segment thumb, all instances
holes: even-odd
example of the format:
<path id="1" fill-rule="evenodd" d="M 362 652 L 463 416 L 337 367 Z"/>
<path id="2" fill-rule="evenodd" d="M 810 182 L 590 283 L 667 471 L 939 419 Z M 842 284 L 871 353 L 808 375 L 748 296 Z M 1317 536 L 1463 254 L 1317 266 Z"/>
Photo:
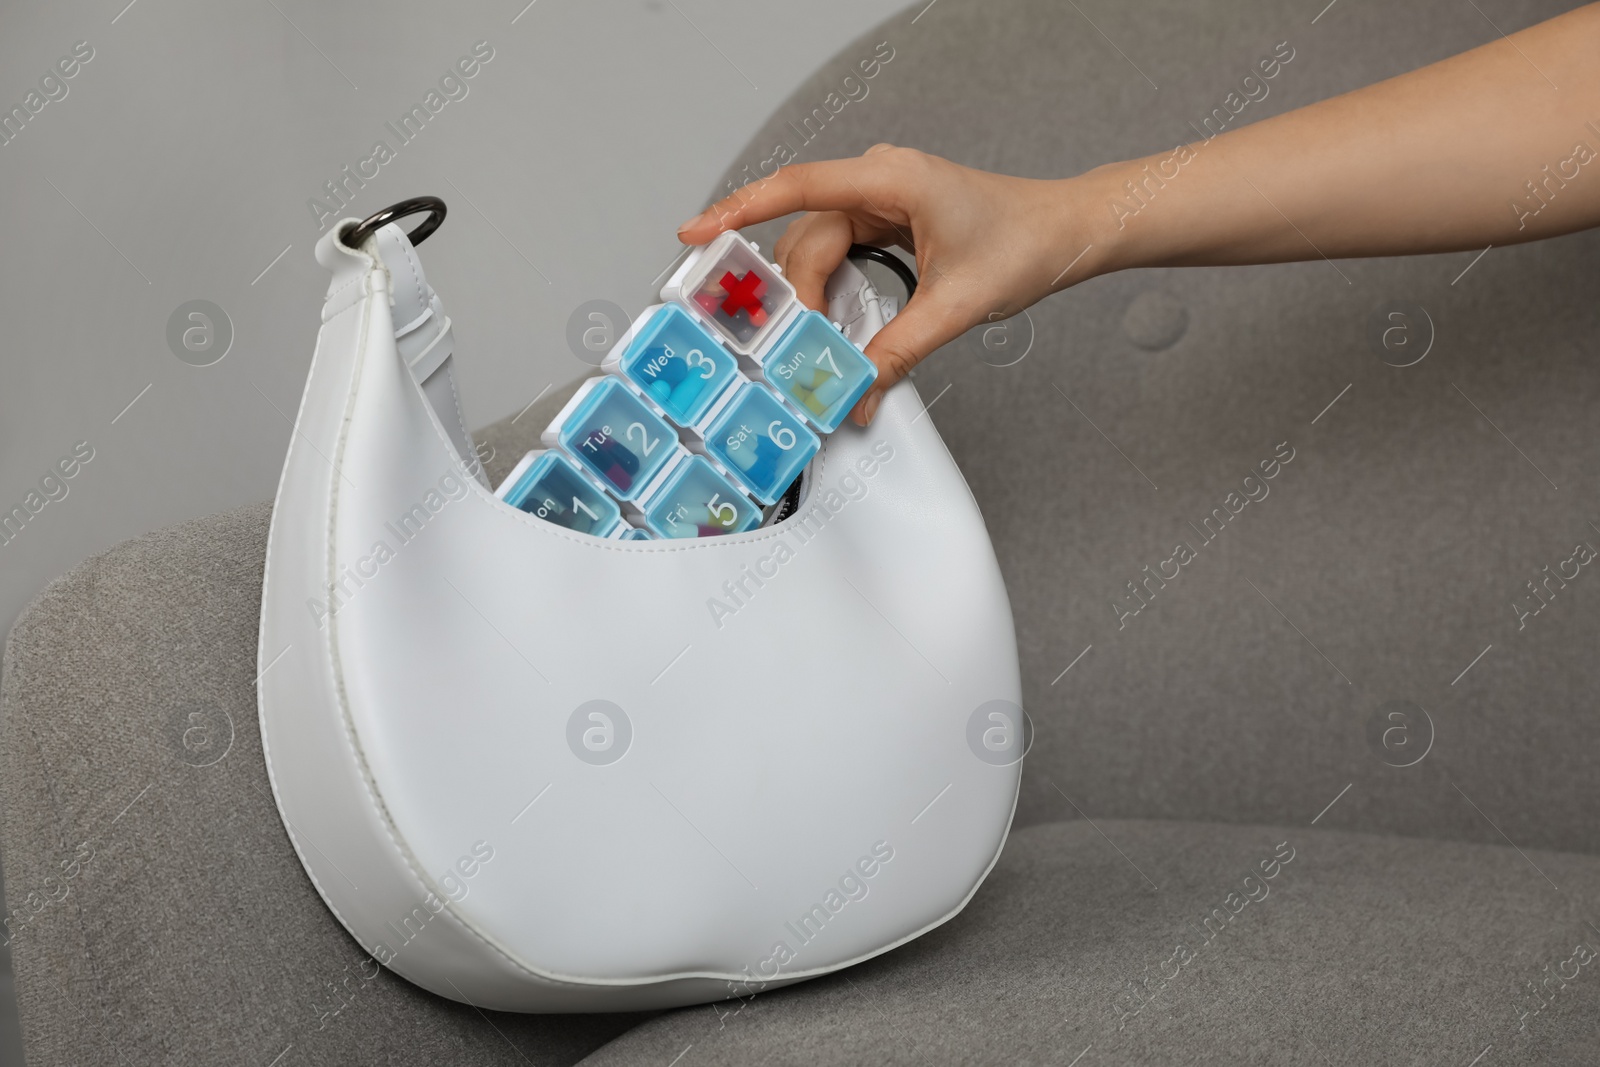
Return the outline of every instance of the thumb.
<path id="1" fill-rule="evenodd" d="M 864 352 L 878 368 L 878 379 L 853 409 L 852 418 L 860 427 L 868 425 L 876 413 L 884 392 L 903 377 L 918 363 L 933 351 L 964 333 L 970 324 L 952 308 L 920 292 L 886 325 L 869 342 Z"/>

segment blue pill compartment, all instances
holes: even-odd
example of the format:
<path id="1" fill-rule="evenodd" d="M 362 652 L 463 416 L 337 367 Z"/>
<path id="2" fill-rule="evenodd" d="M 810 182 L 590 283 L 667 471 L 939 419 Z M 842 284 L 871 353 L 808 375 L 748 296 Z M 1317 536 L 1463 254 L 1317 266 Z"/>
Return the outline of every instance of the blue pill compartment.
<path id="1" fill-rule="evenodd" d="M 820 449 L 820 438 L 766 386 L 748 381 L 714 416 L 703 432 L 704 450 L 764 504 L 774 504 Z"/>
<path id="2" fill-rule="evenodd" d="M 562 453 L 554 451 L 529 452 L 496 492 L 504 501 L 521 510 L 558 526 L 577 532 L 606 538 L 621 522 L 619 505 L 598 488 Z"/>
<path id="3" fill-rule="evenodd" d="M 798 317 L 763 359 L 763 373 L 768 383 L 796 407 L 820 433 L 830 433 L 837 429 L 849 411 L 877 378 L 877 367 L 822 315 L 808 309 Z"/>
<path id="4" fill-rule="evenodd" d="M 627 387 L 619 377 L 606 375 L 581 388 L 545 433 L 546 444 L 558 444 L 621 500 L 634 500 L 651 480 L 679 451 L 676 431 Z"/>
<path id="5" fill-rule="evenodd" d="M 662 305 L 632 336 L 616 368 L 671 418 L 684 426 L 696 423 L 739 375 L 737 359 L 684 309 L 676 304 Z"/>
<path id="6" fill-rule="evenodd" d="M 744 532 L 760 524 L 763 512 L 741 490 L 716 470 L 703 456 L 689 455 L 668 473 L 639 505 L 644 519 L 650 529 L 666 539 L 694 538 Z"/>

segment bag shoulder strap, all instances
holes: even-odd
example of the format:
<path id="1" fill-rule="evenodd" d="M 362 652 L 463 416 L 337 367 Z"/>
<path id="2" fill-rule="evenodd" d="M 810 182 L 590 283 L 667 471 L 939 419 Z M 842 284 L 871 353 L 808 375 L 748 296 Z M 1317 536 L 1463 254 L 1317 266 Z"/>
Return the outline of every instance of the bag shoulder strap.
<path id="1" fill-rule="evenodd" d="M 452 320 L 444 313 L 442 302 L 427 281 L 414 247 L 397 224 L 391 223 L 380 228 L 372 239 L 379 259 L 390 276 L 391 310 L 398 351 L 446 430 L 464 466 L 482 482 L 484 477 L 475 460 L 474 445 L 463 414 L 453 370 L 454 337 Z"/>

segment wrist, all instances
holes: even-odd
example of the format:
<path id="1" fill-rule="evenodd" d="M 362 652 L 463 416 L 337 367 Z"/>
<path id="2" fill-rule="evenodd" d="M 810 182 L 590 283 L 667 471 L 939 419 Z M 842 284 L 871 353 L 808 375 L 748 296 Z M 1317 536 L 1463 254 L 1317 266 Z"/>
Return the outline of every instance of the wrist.
<path id="1" fill-rule="evenodd" d="M 1101 275 L 1112 273 L 1132 265 L 1126 245 L 1128 235 L 1126 226 L 1119 226 L 1113 208 L 1123 164 L 1114 163 L 1100 166 L 1073 177 L 1056 180 L 1052 198 L 1052 211 L 1048 226 L 1058 265 L 1054 269 L 1062 272 L 1051 285 L 1052 291 L 1059 291 Z"/>
<path id="2" fill-rule="evenodd" d="M 1138 241 L 1139 229 L 1129 223 L 1139 212 L 1138 201 L 1130 196 L 1129 183 L 1136 185 L 1149 161 L 1141 159 L 1105 164 L 1063 181 L 1067 188 L 1064 200 L 1079 249 L 1090 246 L 1081 263 L 1062 282 L 1077 281 L 1143 265 Z"/>

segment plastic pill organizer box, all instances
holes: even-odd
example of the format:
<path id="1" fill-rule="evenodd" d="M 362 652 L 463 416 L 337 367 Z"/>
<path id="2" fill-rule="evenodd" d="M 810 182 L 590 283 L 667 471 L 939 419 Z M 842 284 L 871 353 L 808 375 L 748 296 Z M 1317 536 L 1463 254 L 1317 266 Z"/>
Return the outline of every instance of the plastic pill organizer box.
<path id="1" fill-rule="evenodd" d="M 783 274 L 741 236 L 729 231 L 685 262 L 661 290 L 664 303 L 646 309 L 612 348 L 601 367 L 609 373 L 586 381 L 540 437 L 547 449 L 528 453 L 497 490 L 497 496 L 524 511 L 575 532 L 616 539 L 692 538 L 742 532 L 762 525 L 765 507 L 781 499 L 820 448 L 820 435 L 833 432 L 877 377 L 876 366 L 826 317 L 801 305 Z"/>

